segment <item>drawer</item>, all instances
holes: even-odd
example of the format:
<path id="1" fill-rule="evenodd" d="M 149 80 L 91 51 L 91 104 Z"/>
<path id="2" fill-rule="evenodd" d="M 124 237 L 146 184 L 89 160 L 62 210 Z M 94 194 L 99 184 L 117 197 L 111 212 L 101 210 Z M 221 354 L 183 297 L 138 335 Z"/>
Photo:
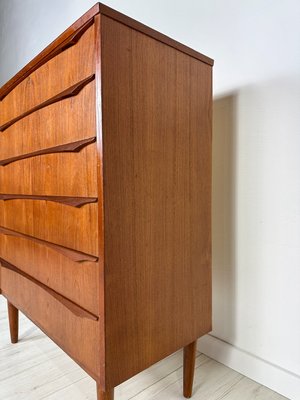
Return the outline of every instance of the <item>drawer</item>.
<path id="1" fill-rule="evenodd" d="M 17 232 L 52 243 L 69 248 L 91 255 L 98 257 L 98 203 L 88 203 L 79 208 L 53 201 L 22 199 L 14 199 L 7 201 L 0 200 L 0 228 L 4 227 Z"/>
<path id="2" fill-rule="evenodd" d="M 50 337 L 55 342 L 78 363 L 92 376 L 99 381 L 100 371 L 100 357 L 101 353 L 100 344 L 100 338 L 103 334 L 100 330 L 100 318 L 97 320 L 88 318 L 85 313 L 73 311 L 64 304 L 58 296 L 57 298 L 43 287 L 23 277 L 20 273 L 14 272 L 1 266 L 1 285 L 2 293 L 6 298 L 26 315 Z"/>
<path id="3" fill-rule="evenodd" d="M 53 151 L 65 150 L 57 147 L 74 143 L 90 138 L 95 137 L 96 133 L 95 123 L 96 119 L 95 114 L 95 82 L 92 81 L 86 85 L 82 89 L 76 96 L 54 103 L 31 114 L 15 123 L 0 134 L 0 166 L 23 157 L 31 157 L 32 153 L 39 152 L 45 153 Z"/>
<path id="4" fill-rule="evenodd" d="M 99 300 L 100 270 L 101 262 L 89 261 L 78 262 L 54 248 L 33 241 L 26 238 L 0 234 L 0 257 L 54 290 L 95 315 L 99 316 Z"/>
<path id="5" fill-rule="evenodd" d="M 95 73 L 94 33 L 94 25 L 91 25 L 83 34 L 79 39 L 77 43 L 60 53 L 33 72 L 7 95 L 0 103 L 0 126 L 2 126 L 34 108 L 38 106 L 68 89 Z"/>
<path id="6" fill-rule="evenodd" d="M 0 166 L 0 186 L 1 194 L 43 195 L 46 196 L 72 196 L 97 197 L 97 150 L 96 143 L 92 143 L 87 145 L 78 152 L 70 152 L 41 155 L 17 161 L 4 166 Z"/>

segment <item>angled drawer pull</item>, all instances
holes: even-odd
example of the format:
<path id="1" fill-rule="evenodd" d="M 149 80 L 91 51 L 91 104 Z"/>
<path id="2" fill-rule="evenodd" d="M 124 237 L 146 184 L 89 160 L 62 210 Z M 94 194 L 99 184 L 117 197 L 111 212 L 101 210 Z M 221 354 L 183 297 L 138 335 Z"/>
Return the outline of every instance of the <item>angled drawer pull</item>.
<path id="1" fill-rule="evenodd" d="M 36 59 L 39 58 L 39 62 L 32 62 L 32 67 L 28 69 L 28 66 L 24 67 L 20 72 L 16 74 L 14 78 L 2 87 L 0 91 L 0 101 L 4 99 L 11 91 L 37 69 L 50 60 L 67 49 L 77 44 L 79 40 L 88 28 L 93 25 L 95 19 L 91 18 L 79 29 L 72 34 L 56 47 L 53 48 L 50 52 L 46 49 L 44 57 L 37 56 Z"/>
<path id="2" fill-rule="evenodd" d="M 79 208 L 86 204 L 93 203 L 97 202 L 99 200 L 95 197 L 79 197 L 57 196 L 47 196 L 33 195 L 11 194 L 0 194 L 0 200 L 8 201 L 9 200 L 19 200 L 17 199 L 26 200 L 41 200 L 55 202 L 74 207 Z"/>
<path id="3" fill-rule="evenodd" d="M 0 131 L 5 131 L 9 127 L 18 121 L 39 110 L 52 104 L 70 97 L 75 96 L 89 83 L 95 79 L 95 75 L 93 74 L 67 89 L 60 93 L 47 100 L 28 110 L 22 114 L 9 121 L 1 126 L 0 127 Z"/>
<path id="4" fill-rule="evenodd" d="M 67 308 L 78 317 L 90 319 L 97 322 L 99 318 L 95 315 L 86 310 L 67 298 L 60 294 L 55 291 L 36 279 L 18 268 L 4 259 L 0 258 L 0 263 L 2 267 L 12 271 L 20 275 L 29 280 L 44 290 Z"/>
<path id="5" fill-rule="evenodd" d="M 9 159 L 0 160 L 0 166 L 4 166 L 17 161 L 37 156 L 51 154 L 55 153 L 74 152 L 78 152 L 86 146 L 96 141 L 96 137 L 92 137 L 87 139 L 86 139 L 61 145 L 44 149 L 29 153 L 20 155 L 15 157 L 7 158 Z"/>
<path id="6" fill-rule="evenodd" d="M 77 262 L 89 261 L 94 262 L 98 261 L 98 257 L 91 255 L 72 249 L 40 239 L 36 238 L 32 236 L 15 231 L 4 227 L 0 226 L 0 234 L 23 238 L 48 247 L 62 254 L 66 257 L 70 258 L 72 261 Z"/>

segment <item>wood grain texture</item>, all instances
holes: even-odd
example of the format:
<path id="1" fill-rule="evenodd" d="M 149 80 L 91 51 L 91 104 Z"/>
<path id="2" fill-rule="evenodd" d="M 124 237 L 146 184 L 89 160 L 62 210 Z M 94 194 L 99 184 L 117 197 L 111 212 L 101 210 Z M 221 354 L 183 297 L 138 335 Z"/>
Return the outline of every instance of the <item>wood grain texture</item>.
<path id="1" fill-rule="evenodd" d="M 75 22 L 31 61 L 12 78 L 0 88 L 0 102 L 6 96 L 20 83 L 32 73 L 52 58 L 56 56 L 63 51 L 72 46 L 75 45 L 84 33 L 87 28 L 89 28 L 93 21 L 94 16 L 99 12 L 99 3 L 97 3 L 81 17 Z"/>
<path id="2" fill-rule="evenodd" d="M 23 271 L 14 265 L 5 260 L 0 257 L 0 263 L 2 267 L 14 272 L 22 276 L 26 279 L 32 282 L 37 285 L 41 288 L 45 290 L 48 294 L 57 300 L 78 317 L 90 319 L 97 322 L 99 318 L 64 296 L 50 288 L 46 285 L 40 282 L 36 279 Z"/>
<path id="3" fill-rule="evenodd" d="M 45 246 L 50 248 L 60 253 L 69 258 L 73 261 L 78 262 L 88 261 L 92 261 L 96 262 L 98 259 L 98 257 L 88 254 L 72 249 L 53 243 L 25 234 L 12 230 L 2 226 L 0 226 L 0 234 L 9 235 L 26 239 Z"/>
<path id="4" fill-rule="evenodd" d="M 97 203 L 89 204 L 81 208 L 70 207 L 66 208 L 62 203 L 50 202 L 20 199 L 12 202 L 0 202 L 0 226 L 19 232 L 23 234 L 32 236 L 38 239 L 72 249 L 84 253 L 98 256 L 98 227 L 97 223 L 98 215 L 98 207 Z"/>
<path id="5" fill-rule="evenodd" d="M 76 45 L 69 48 L 44 64 L 40 68 L 33 72 L 7 95 L 0 103 L 0 127 L 29 111 L 46 102 L 53 97 L 94 74 L 95 69 L 94 50 L 94 25 L 86 30 Z"/>
<path id="6" fill-rule="evenodd" d="M 51 105 L 43 109 L 39 110 L 25 118 L 17 122 L 0 134 L 0 159 L 7 159 L 53 147 L 90 138 L 95 135 L 95 82 L 92 81 L 76 96 Z"/>
<path id="7" fill-rule="evenodd" d="M 83 148 L 88 145 L 94 142 L 95 142 L 96 138 L 94 137 L 92 138 L 84 139 L 80 141 L 74 142 L 69 143 L 53 147 L 48 148 L 41 150 L 29 153 L 26 153 L 18 156 L 3 160 L 0 160 L 0 166 L 4 166 L 9 164 L 23 159 L 35 157 L 41 155 L 51 154 L 55 153 L 74 152 L 78 152 Z"/>
<path id="8" fill-rule="evenodd" d="M 190 344 L 184 347 L 184 351 L 183 374 L 183 393 L 185 398 L 190 398 L 192 397 L 195 366 L 196 357 L 197 351 L 197 341 L 195 341 Z"/>
<path id="9" fill-rule="evenodd" d="M 94 143 L 82 149 L 79 153 L 57 153 L 21 160 L 16 163 L 9 164 L 3 168 L 0 168 L 0 178 L 1 192 L 18 194 L 58 196 L 91 197 L 97 197 L 98 193 L 97 186 L 97 144 Z"/>
<path id="10" fill-rule="evenodd" d="M 98 398 L 112 400 L 115 386 L 180 348 L 188 345 L 211 329 L 211 72 L 212 60 L 103 5 L 99 4 L 64 34 L 0 91 L 0 160 L 6 165 L 0 169 L 1 199 L 11 201 L 0 201 L 0 254 L 4 267 L 0 268 L 1 290 L 5 297 L 37 324 L 97 381 Z M 189 351 L 189 372 L 186 380 L 191 387 L 192 357 Z M 80 199 L 97 200 L 78 207 Z"/>
<path id="11" fill-rule="evenodd" d="M 201 61 L 205 62 L 209 65 L 213 65 L 214 61 L 210 58 L 171 38 L 135 20 L 101 3 L 97 3 L 54 41 L 21 70 L 0 89 L 0 101 L 21 82 L 33 72 L 61 52 L 77 43 L 85 31 L 93 22 L 95 16 L 101 12 L 101 14 L 108 16 L 149 36 L 196 58 Z"/>
<path id="12" fill-rule="evenodd" d="M 78 197 L 56 196 L 42 196 L 26 195 L 4 194 L 0 194 L 0 200 L 8 201 L 11 200 L 33 200 L 46 201 L 55 202 L 70 206 L 79 208 L 87 204 L 93 203 L 97 202 L 97 198 L 89 197 Z"/>
<path id="13" fill-rule="evenodd" d="M 98 263 L 91 261 L 86 261 L 82 263 L 75 262 L 53 249 L 24 238 L 5 235 L 0 235 L 0 253 L 2 258 L 14 265 L 16 265 L 26 273 L 43 283 L 57 292 L 62 294 L 85 309 L 96 315 L 100 315 L 99 302 L 99 298 L 103 291 L 99 292 L 102 282 L 99 276 L 99 271 L 100 267 Z"/>
<path id="14" fill-rule="evenodd" d="M 100 13 L 133 29 L 154 39 L 175 49 L 209 65 L 213 67 L 214 60 L 191 48 L 183 44 L 178 42 L 171 38 L 141 23 L 111 8 L 101 3 L 99 5 Z"/>
<path id="15" fill-rule="evenodd" d="M 103 142 L 102 119 L 102 82 L 101 59 L 102 46 L 101 25 L 101 15 L 96 15 L 94 19 L 95 43 L 95 77 L 96 99 L 96 111 L 97 163 L 97 173 L 98 217 L 98 242 L 99 248 L 98 253 L 100 256 L 98 264 L 99 265 L 98 274 L 99 289 L 98 304 L 100 312 L 104 317 L 99 320 L 99 337 L 97 338 L 99 345 L 100 371 L 100 378 L 97 382 L 98 387 L 103 391 L 107 391 L 106 378 L 106 354 L 105 345 L 106 337 L 105 332 L 105 285 L 104 287 L 105 277 L 104 248 L 104 198 L 103 187 L 104 183 L 103 178 Z"/>
<path id="16" fill-rule="evenodd" d="M 109 18 L 102 16 L 102 68 L 104 168 L 105 255 L 106 375 L 107 387 L 113 387 L 211 330 L 211 94 L 211 67 L 201 62 Z"/>
<path id="17" fill-rule="evenodd" d="M 8 301 L 7 303 L 8 311 L 9 326 L 11 341 L 12 344 L 16 344 L 18 342 L 19 326 L 19 311 L 13 304 Z"/>
<path id="18" fill-rule="evenodd" d="M 93 80 L 94 80 L 94 74 L 71 86 L 60 93 L 59 93 L 39 104 L 19 115 L 11 120 L 0 126 L 0 132 L 2 132 L 17 122 L 21 120 L 39 110 L 49 106 L 55 103 L 77 95 L 78 95 L 83 88 L 85 86 Z"/>
<path id="19" fill-rule="evenodd" d="M 3 295 L 38 326 L 55 342 L 95 379 L 99 381 L 99 363 L 100 363 L 97 337 L 99 336 L 99 322 L 84 318 L 78 317 L 59 302 L 42 288 L 19 274 L 5 268 L 1 267 L 2 281 L 1 282 Z"/>

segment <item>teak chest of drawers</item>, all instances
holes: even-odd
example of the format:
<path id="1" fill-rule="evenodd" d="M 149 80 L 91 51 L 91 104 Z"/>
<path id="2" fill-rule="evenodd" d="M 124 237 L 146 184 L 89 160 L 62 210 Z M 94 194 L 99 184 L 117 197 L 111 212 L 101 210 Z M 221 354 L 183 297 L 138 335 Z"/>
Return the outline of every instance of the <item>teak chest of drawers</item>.
<path id="1" fill-rule="evenodd" d="M 1 293 L 7 298 L 12 342 L 18 341 L 18 309 L 23 312 L 96 380 L 99 399 L 112 399 L 115 386 L 184 346 L 184 396 L 191 397 L 197 338 L 211 331 L 211 154 L 212 60 L 201 54 L 101 4 L 96 5 L 0 89 L 0 275 Z"/>

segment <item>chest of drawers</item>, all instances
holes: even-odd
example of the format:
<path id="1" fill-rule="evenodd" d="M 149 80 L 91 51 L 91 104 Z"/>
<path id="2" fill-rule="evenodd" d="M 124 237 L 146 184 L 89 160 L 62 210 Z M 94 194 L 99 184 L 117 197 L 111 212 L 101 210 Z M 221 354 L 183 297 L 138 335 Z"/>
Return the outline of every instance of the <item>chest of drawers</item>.
<path id="1" fill-rule="evenodd" d="M 211 330 L 211 156 L 212 60 L 205 56 L 101 4 L 97 4 L 0 89 L 0 292 L 7 298 L 12 342 L 18 341 L 18 309 L 23 312 L 96 380 L 99 399 L 112 399 L 115 386 L 184 346 L 184 395 L 191 397 L 196 339 Z"/>

